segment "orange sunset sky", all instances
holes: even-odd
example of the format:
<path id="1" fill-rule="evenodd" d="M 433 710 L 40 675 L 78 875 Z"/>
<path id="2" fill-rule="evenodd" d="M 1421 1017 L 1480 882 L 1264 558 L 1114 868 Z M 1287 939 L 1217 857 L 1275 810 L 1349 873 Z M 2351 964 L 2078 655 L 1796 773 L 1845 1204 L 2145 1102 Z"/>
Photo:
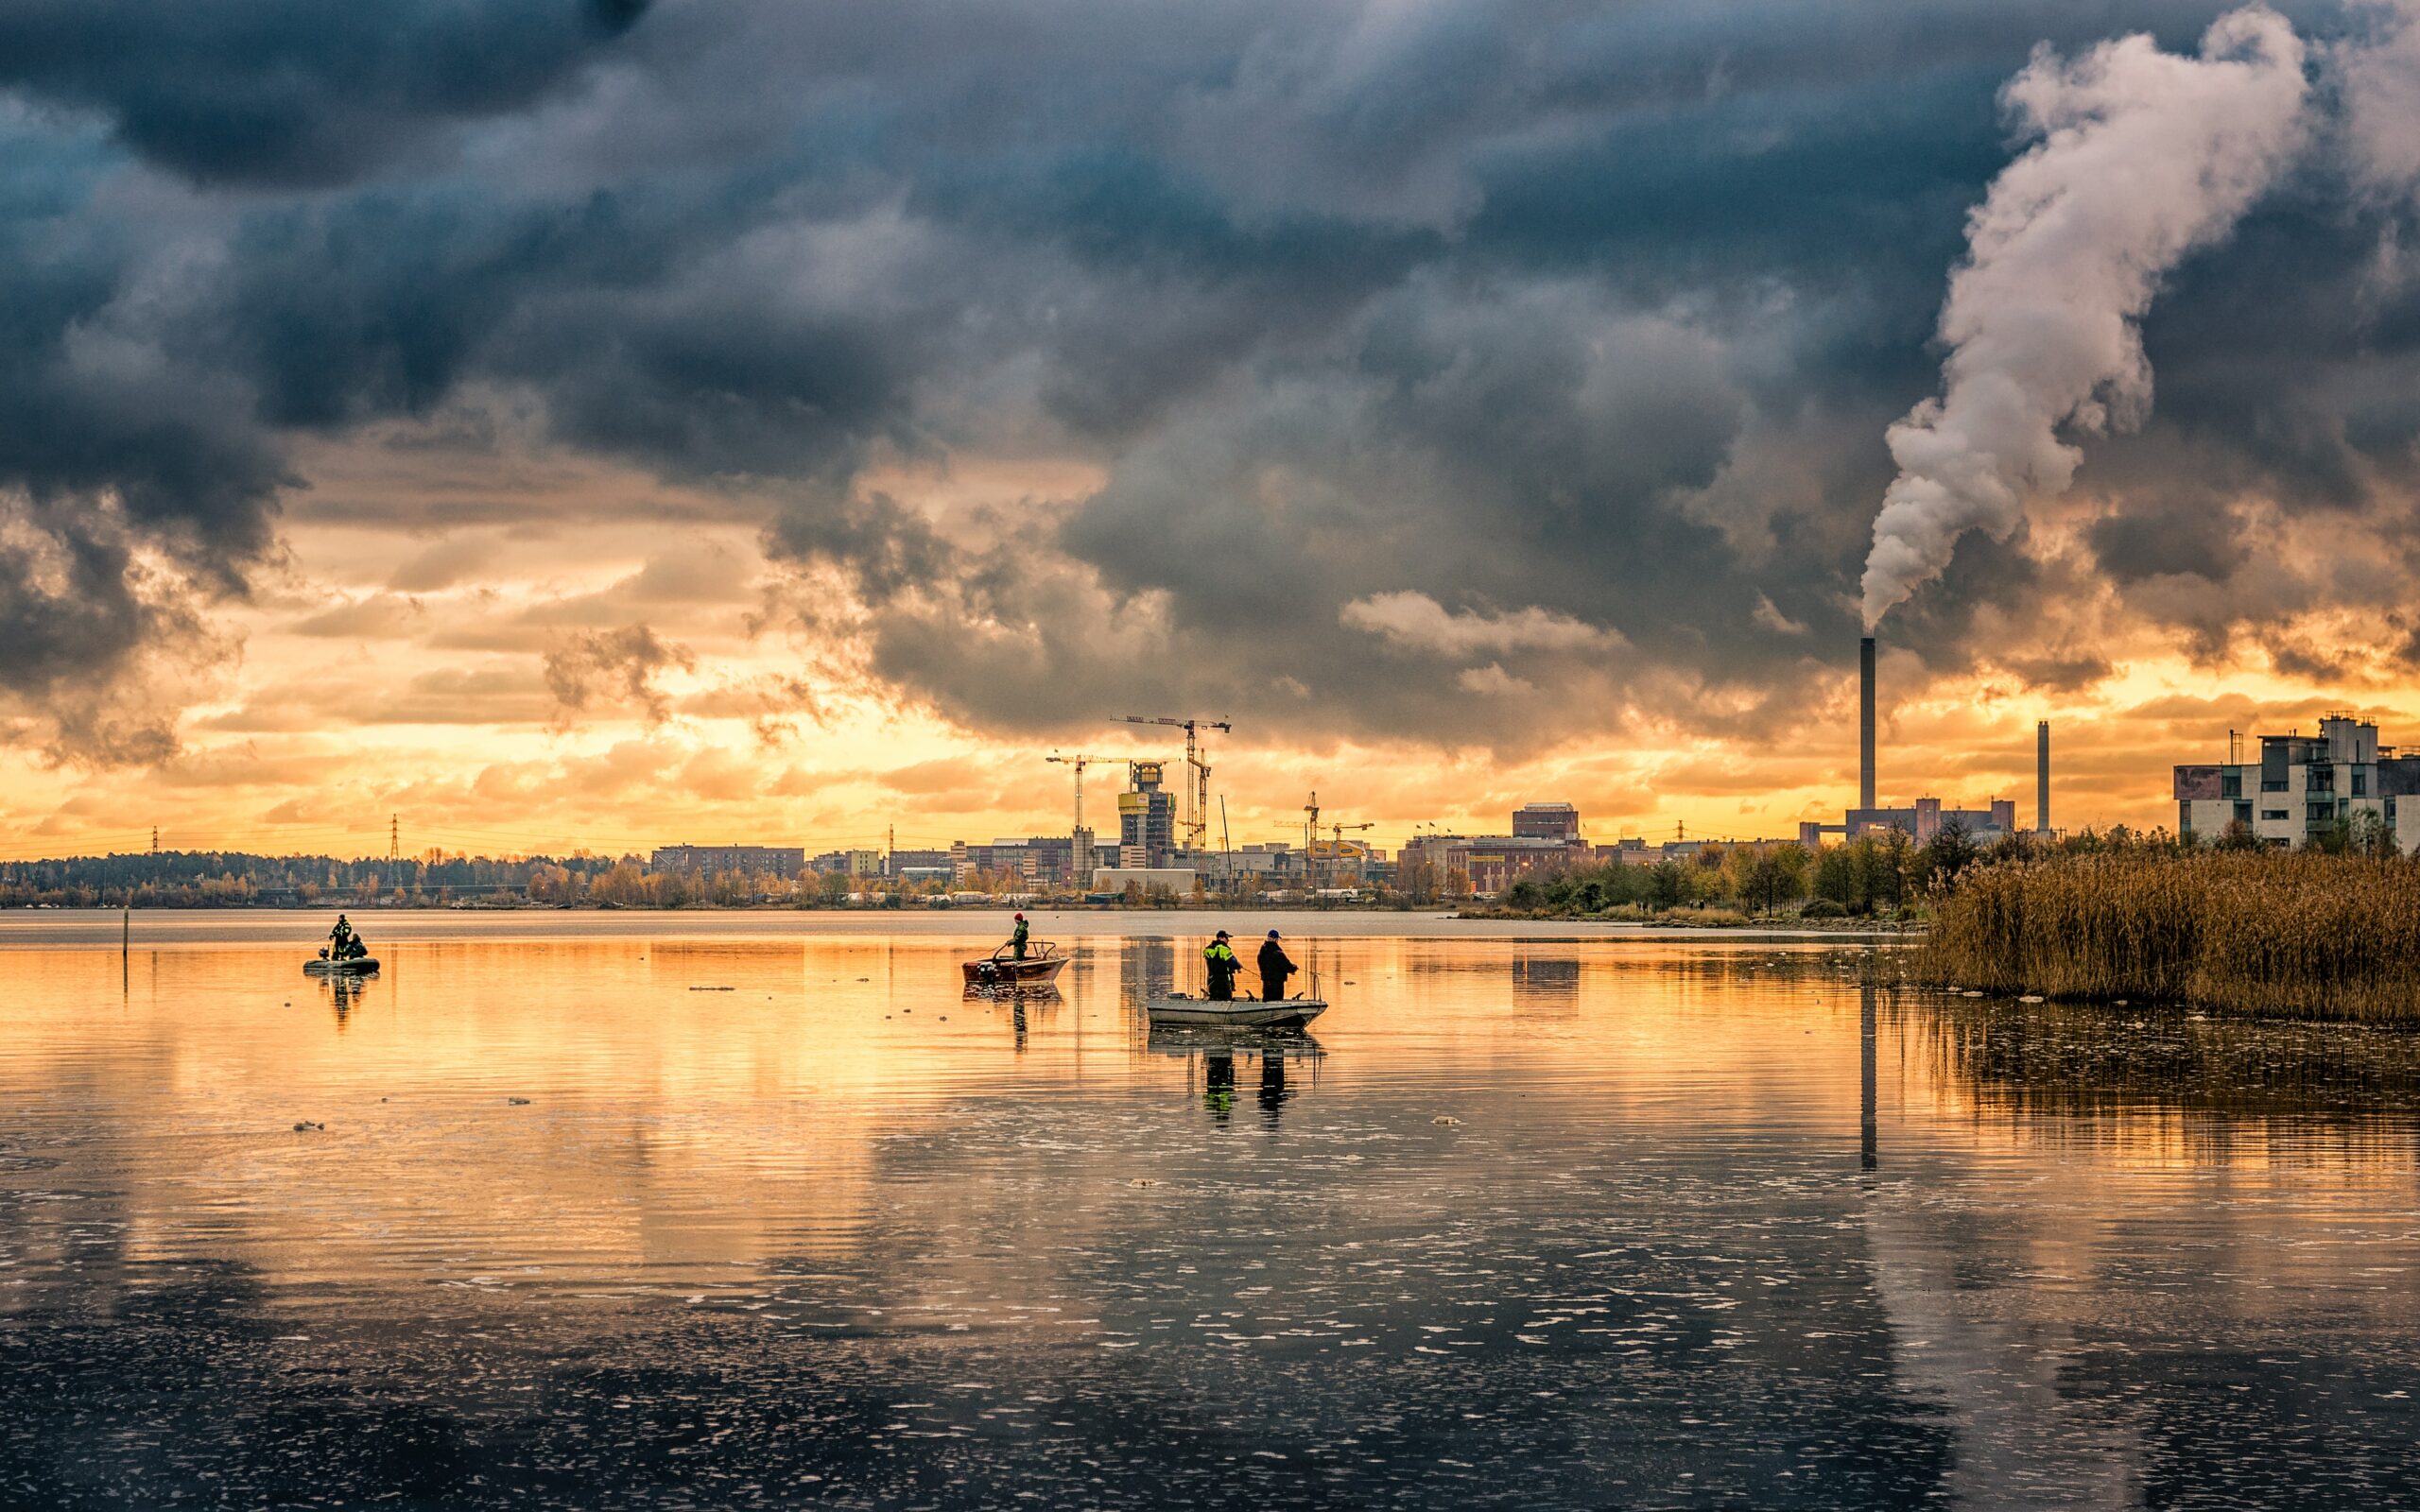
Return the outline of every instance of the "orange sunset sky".
<path id="1" fill-rule="evenodd" d="M 2174 826 L 2169 767 L 2342 707 L 2377 718 L 2390 746 L 2420 729 L 2420 15 L 2402 6 L 2168 7 L 2128 27 L 2048 1 L 1976 8 L 1947 27 L 1886 6 L 1857 26 L 1777 8 L 1559 12 L 1512 33 L 1437 6 L 1209 7 L 1178 22 L 1149 9 L 538 6 L 482 38 L 472 75 L 444 25 L 227 39 L 218 64 L 63 9 L 0 26 L 0 860 L 144 847 L 383 853 L 391 814 L 409 850 L 618 852 L 685 840 L 917 848 L 1068 829 L 1072 782 L 1051 750 L 1175 757 L 1180 744 L 1120 714 L 1232 718 L 1211 748 L 1235 842 L 1299 838 L 1306 795 L 1391 850 L 1420 824 L 1489 833 L 1523 800 L 1577 802 L 1591 838 L 1787 835 L 1855 799 L 1855 644 L 1870 618 L 1882 645 L 1880 799 L 2013 798 L 2031 823 L 2034 720 L 2054 722 L 2053 822 Z"/>

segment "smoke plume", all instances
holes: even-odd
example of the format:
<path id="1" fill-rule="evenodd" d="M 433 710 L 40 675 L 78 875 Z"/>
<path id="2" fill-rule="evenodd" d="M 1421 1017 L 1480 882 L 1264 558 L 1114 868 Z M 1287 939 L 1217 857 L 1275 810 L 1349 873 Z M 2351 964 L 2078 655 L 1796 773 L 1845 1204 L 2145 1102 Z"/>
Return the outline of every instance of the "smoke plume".
<path id="1" fill-rule="evenodd" d="M 2003 541 L 2020 524 L 2029 498 L 2064 490 L 2082 458 L 2061 427 L 2090 435 L 2139 423 L 2151 405 L 2152 377 L 2137 328 L 2164 275 L 2193 249 L 2221 238 L 2275 175 L 2295 146 L 2306 90 L 2303 45 L 2284 18 L 2257 4 L 2225 14 L 2205 32 L 2198 59 L 2163 53 L 2147 34 L 2108 42 L 2070 63 L 2041 46 L 2002 95 L 2036 144 L 2001 173 L 1969 218 L 1969 258 L 1953 275 L 1939 331 L 1949 347 L 1943 397 L 1923 401 L 1887 434 L 1899 476 L 1886 493 L 1861 584 L 1867 627 L 1946 567 L 1960 535 L 1978 527 Z"/>

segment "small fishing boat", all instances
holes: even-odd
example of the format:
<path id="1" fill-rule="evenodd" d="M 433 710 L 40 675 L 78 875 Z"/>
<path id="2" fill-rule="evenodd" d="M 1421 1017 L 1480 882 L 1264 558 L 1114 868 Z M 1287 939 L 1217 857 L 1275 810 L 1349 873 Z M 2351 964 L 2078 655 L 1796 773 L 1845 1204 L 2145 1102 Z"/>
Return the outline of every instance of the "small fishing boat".
<path id="1" fill-rule="evenodd" d="M 984 959 L 960 963 L 968 988 L 1007 987 L 1030 988 L 1052 985 L 1070 958 L 1061 954 L 1056 944 L 1045 941 L 1029 941 L 1025 958 L 1014 958 L 1011 947 L 1003 946 Z"/>
<path id="2" fill-rule="evenodd" d="M 335 960 L 323 957 L 306 961 L 303 968 L 306 974 L 338 976 L 365 975 L 377 972 L 380 961 L 371 955 L 338 960 Z"/>
<path id="3" fill-rule="evenodd" d="M 1146 1005 L 1150 1023 L 1156 1025 L 1221 1026 L 1252 1028 L 1300 1028 L 1324 1012 L 1328 1005 L 1318 997 L 1300 997 L 1272 1001 L 1251 999 L 1218 1001 L 1173 992 L 1151 997 Z"/>

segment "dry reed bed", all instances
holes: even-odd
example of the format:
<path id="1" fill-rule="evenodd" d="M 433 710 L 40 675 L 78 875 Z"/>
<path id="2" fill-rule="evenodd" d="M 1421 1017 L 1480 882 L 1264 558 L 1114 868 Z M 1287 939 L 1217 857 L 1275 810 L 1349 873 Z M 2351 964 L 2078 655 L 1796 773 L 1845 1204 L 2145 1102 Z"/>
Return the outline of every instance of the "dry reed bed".
<path id="1" fill-rule="evenodd" d="M 1972 868 L 1936 901 L 1935 920 L 1913 963 L 1917 978 L 1932 983 L 2065 999 L 2176 1002 L 2239 1012 L 2344 1019 L 2420 1019 L 2420 862 L 2294 853 L 2094 854 Z"/>

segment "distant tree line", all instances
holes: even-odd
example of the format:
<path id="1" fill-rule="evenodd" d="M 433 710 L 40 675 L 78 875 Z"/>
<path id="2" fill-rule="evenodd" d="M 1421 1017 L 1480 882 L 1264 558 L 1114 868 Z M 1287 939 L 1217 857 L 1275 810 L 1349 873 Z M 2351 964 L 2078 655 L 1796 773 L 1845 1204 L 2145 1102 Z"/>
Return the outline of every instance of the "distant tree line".
<path id="1" fill-rule="evenodd" d="M 324 902 L 426 906 L 486 901 L 571 902 L 587 896 L 594 885 L 622 868 L 637 868 L 636 857 L 477 857 L 436 851 L 390 862 L 385 857 L 346 859 L 326 855 L 266 855 L 233 851 L 164 851 L 0 863 L 0 906 L 115 906 L 130 901 L 137 907 L 220 907 L 311 905 Z"/>

